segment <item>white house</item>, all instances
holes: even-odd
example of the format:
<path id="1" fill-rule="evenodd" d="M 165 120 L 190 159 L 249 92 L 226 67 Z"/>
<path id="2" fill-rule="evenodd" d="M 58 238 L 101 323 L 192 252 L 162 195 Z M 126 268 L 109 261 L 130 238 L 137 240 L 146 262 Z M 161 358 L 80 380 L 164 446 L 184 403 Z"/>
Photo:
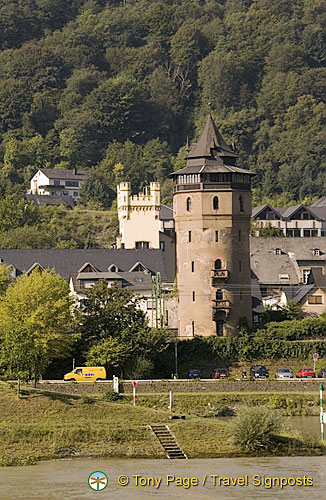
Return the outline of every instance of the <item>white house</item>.
<path id="1" fill-rule="evenodd" d="M 79 194 L 79 190 L 87 172 L 75 169 L 70 170 L 64 169 L 50 169 L 40 168 L 31 180 L 29 194 L 36 195 L 67 195 L 72 197 L 75 202 L 78 200 Z"/>

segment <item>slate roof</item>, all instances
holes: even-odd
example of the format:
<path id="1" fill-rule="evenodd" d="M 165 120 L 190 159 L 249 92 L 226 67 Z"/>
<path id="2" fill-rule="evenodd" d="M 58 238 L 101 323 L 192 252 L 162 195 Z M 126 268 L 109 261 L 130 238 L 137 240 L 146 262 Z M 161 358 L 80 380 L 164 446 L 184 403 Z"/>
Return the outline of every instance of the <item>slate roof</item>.
<path id="1" fill-rule="evenodd" d="M 235 161 L 238 156 L 234 151 L 231 146 L 227 145 L 219 131 L 210 114 L 209 115 L 198 141 L 189 148 L 187 156 L 187 166 L 177 172 L 173 172 L 168 176 L 173 178 L 177 175 L 200 173 L 239 173 L 253 176 L 255 174 L 247 170 L 235 166 Z"/>
<path id="2" fill-rule="evenodd" d="M 252 271 L 257 277 L 260 283 L 275 285 L 285 285 L 285 286 L 297 284 L 300 282 L 300 277 L 297 271 L 295 263 L 287 254 L 280 255 L 260 253 L 251 254 L 250 262 Z M 281 275 L 288 276 L 288 278 L 281 278 Z"/>
<path id="3" fill-rule="evenodd" d="M 50 179 L 74 180 L 83 180 L 86 174 L 86 171 L 79 170 L 75 169 L 70 170 L 66 169 L 54 169 L 40 168 L 39 171 L 40 171 Z"/>
<path id="4" fill-rule="evenodd" d="M 284 219 L 288 219 L 298 211 L 302 207 L 309 212 L 318 219 L 326 219 L 326 197 L 324 197 L 319 200 L 310 206 L 299 204 L 294 206 L 284 207 L 274 207 L 268 204 L 264 204 L 253 208 L 252 213 L 252 217 L 258 217 L 263 210 L 268 207 L 279 215 Z"/>
<path id="5" fill-rule="evenodd" d="M 71 273 L 77 273 L 87 261 L 99 271 L 107 272 L 110 265 L 115 264 L 122 273 L 127 272 L 139 261 L 152 273 L 160 272 L 162 281 L 173 282 L 175 276 L 169 276 L 167 273 L 164 259 L 165 255 L 162 250 L 148 249 L 41 249 L 0 249 L 0 258 L 5 264 L 14 266 L 18 274 L 28 270 L 37 262 L 44 268 L 52 268 L 65 279 L 68 280 Z"/>
<path id="6" fill-rule="evenodd" d="M 274 253 L 274 249 L 280 248 L 282 252 L 294 254 L 293 255 L 297 261 L 326 261 L 326 237 L 302 237 L 298 238 L 284 237 L 271 237 L 267 238 L 261 237 L 251 237 L 250 242 L 251 254 L 264 254 L 271 257 Z M 320 249 L 320 255 L 318 256 L 313 255 L 313 249 Z M 281 257 L 280 255 L 275 257 Z"/>
<path id="7" fill-rule="evenodd" d="M 173 207 L 167 205 L 161 204 L 160 209 L 160 217 L 159 215 L 160 220 L 169 220 L 173 219 Z"/>
<path id="8" fill-rule="evenodd" d="M 209 158 L 214 157 L 216 153 L 216 155 L 222 157 L 224 156 L 237 158 L 238 156 L 229 145 L 227 145 L 219 131 L 217 127 L 210 114 L 209 115 L 207 121 L 197 143 L 196 143 L 191 146 L 187 156 L 189 158 Z M 213 157 L 212 150 L 216 150 L 213 152 L 215 153 Z"/>
<path id="9" fill-rule="evenodd" d="M 32 201 L 37 206 L 45 205 L 47 206 L 51 205 L 58 206 L 62 205 L 63 206 L 70 209 L 74 208 L 75 204 L 73 198 L 67 195 L 45 195 L 29 194 L 25 194 L 25 199 L 28 201 Z"/>

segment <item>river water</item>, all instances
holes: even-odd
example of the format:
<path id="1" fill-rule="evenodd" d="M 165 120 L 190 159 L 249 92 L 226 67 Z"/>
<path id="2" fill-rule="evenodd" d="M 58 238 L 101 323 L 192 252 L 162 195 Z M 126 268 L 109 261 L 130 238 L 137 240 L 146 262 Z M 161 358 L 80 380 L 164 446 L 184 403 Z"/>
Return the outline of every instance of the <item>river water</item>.
<path id="1" fill-rule="evenodd" d="M 321 500 L 326 498 L 326 456 L 320 457 L 245 458 L 177 460 L 106 459 L 81 459 L 53 461 L 40 463 L 34 466 L 0 468 L 0 500 L 83 500 L 96 498 L 106 500 L 163 500 L 167 499 L 180 500 L 199 500 L 214 499 L 218 500 L 239 499 L 303 500 Z M 108 477 L 108 486 L 101 491 L 92 491 L 88 484 L 88 478 L 94 471 L 103 471 Z M 290 482 L 301 479 L 301 483 L 312 481 L 313 486 L 293 485 L 268 487 L 270 477 L 283 478 L 283 483 L 294 477 Z M 150 477 L 162 480 L 158 488 L 153 485 L 140 485 L 135 483 L 148 483 Z M 128 476 L 129 484 L 125 486 L 119 485 L 118 479 L 122 474 Z M 238 479 L 239 484 L 227 486 L 223 483 L 218 485 L 219 478 L 227 481 Z M 177 480 L 187 486 L 187 478 L 191 478 L 195 484 L 188 488 L 176 484 Z M 277 483 L 281 479 L 274 479 Z M 171 481 L 167 486 L 167 480 Z"/>

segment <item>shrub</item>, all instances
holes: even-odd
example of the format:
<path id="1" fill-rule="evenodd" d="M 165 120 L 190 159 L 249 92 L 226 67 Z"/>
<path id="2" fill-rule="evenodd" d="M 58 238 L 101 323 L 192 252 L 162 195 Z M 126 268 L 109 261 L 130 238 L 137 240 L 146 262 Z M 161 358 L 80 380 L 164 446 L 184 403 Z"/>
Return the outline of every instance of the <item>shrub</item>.
<path id="1" fill-rule="evenodd" d="M 122 396 L 118 393 L 115 392 L 111 390 L 108 390 L 104 392 L 102 396 L 102 400 L 109 402 L 114 402 L 118 401 L 122 399 Z"/>
<path id="2" fill-rule="evenodd" d="M 233 432 L 234 442 L 246 451 L 253 452 L 270 449 L 277 440 L 277 434 L 280 428 L 280 421 L 278 416 L 268 408 L 256 407 L 252 407 L 242 411 L 233 426 Z"/>

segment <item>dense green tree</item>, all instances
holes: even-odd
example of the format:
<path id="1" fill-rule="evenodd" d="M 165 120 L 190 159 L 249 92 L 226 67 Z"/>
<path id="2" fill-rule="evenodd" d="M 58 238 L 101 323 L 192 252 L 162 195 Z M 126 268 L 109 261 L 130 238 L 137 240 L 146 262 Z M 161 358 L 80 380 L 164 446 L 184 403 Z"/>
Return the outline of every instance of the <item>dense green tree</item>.
<path id="1" fill-rule="evenodd" d="M 88 172 L 79 193 L 79 204 L 86 206 L 90 203 L 97 202 L 102 208 L 106 209 L 110 207 L 113 200 L 115 196 L 115 193 L 110 186 L 110 177 L 98 168 L 97 169 L 93 169 Z"/>
<path id="2" fill-rule="evenodd" d="M 5 295 L 0 301 L 0 335 L 1 363 L 6 369 L 8 374 L 23 379 L 33 376 L 38 379 L 46 367 L 53 358 L 66 355 L 74 340 L 74 318 L 72 314 L 72 299 L 69 294 L 68 284 L 52 270 L 46 270 L 41 273 L 36 269 L 29 275 L 24 275 L 16 280 L 14 284 L 8 288 Z"/>

